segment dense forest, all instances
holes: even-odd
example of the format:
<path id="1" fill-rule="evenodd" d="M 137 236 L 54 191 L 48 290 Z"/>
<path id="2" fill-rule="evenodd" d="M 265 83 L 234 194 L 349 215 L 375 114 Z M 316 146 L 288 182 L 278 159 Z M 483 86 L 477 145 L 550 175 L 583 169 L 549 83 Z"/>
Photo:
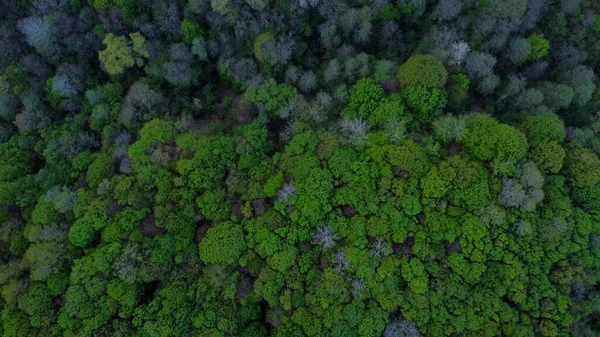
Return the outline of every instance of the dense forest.
<path id="1" fill-rule="evenodd" d="M 7 337 L 283 337 L 600 336 L 600 92 L 595 69 L 600 69 L 600 1 L 594 0 L 0 0 L 0 334 Z"/>

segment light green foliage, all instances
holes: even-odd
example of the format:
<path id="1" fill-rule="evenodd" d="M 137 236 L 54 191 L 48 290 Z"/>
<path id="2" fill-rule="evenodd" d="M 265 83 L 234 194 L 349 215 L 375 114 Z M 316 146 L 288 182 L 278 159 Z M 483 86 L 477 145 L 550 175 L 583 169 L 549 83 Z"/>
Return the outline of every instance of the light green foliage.
<path id="1" fill-rule="evenodd" d="M 454 170 L 439 170 L 434 166 L 427 174 L 426 176 L 422 178 L 420 182 L 420 186 L 423 192 L 423 196 L 429 198 L 440 198 L 445 195 L 449 188 L 449 184 L 450 184 L 455 175 Z"/>
<path id="2" fill-rule="evenodd" d="M 566 135 L 564 123 L 557 114 L 545 114 L 543 115 L 531 115 L 526 118 L 521 127 L 525 133 L 530 144 L 533 146 L 537 145 L 545 141 L 549 141 L 562 142 Z"/>
<path id="3" fill-rule="evenodd" d="M 184 42 L 191 44 L 197 38 L 203 38 L 203 32 L 200 26 L 197 22 L 193 22 L 185 18 L 181 23 L 181 31 Z"/>
<path id="4" fill-rule="evenodd" d="M 550 42 L 544 38 L 544 34 L 531 34 L 527 39 L 530 45 L 530 51 L 528 57 L 528 61 L 534 61 L 544 57 L 548 54 L 548 50 L 550 46 Z"/>
<path id="5" fill-rule="evenodd" d="M 330 269 L 326 269 L 323 273 L 319 281 L 316 289 L 316 293 L 320 306 L 325 309 L 335 304 L 348 302 L 349 298 L 349 291 L 347 290 L 346 283 L 343 276 L 336 273 Z"/>
<path id="6" fill-rule="evenodd" d="M 410 122 L 413 118 L 405 112 L 403 99 L 401 95 L 395 94 L 385 96 L 383 88 L 374 80 L 370 78 L 362 78 L 353 85 L 350 90 L 350 102 L 348 106 L 341 111 L 341 115 L 344 119 L 351 120 L 356 118 L 360 118 L 367 121 L 372 126 L 380 126 L 401 121 Z"/>
<path id="7" fill-rule="evenodd" d="M 596 336 L 600 327 L 600 136 L 599 94 L 595 87 L 600 49 L 595 37 L 595 1 L 549 1 L 538 17 L 531 0 L 432 1 L 416 0 L 389 1 L 151 0 L 4 0 L 0 64 L 0 335 L 20 337 L 113 337 L 230 336 L 250 337 L 495 336 Z M 193 86 L 173 86 L 172 79 L 190 77 Z"/>
<path id="8" fill-rule="evenodd" d="M 599 31 L 600 33 L 600 15 L 594 15 L 594 19 L 592 28 L 594 32 L 598 33 Z"/>
<path id="9" fill-rule="evenodd" d="M 363 78 L 351 87 L 350 92 L 350 102 L 347 108 L 342 111 L 342 117 L 349 119 L 361 117 L 367 120 L 379 105 L 384 95 L 384 89 L 376 83 L 375 80 L 368 78 Z"/>
<path id="10" fill-rule="evenodd" d="M 268 55 L 265 54 L 263 50 L 264 44 L 268 43 L 273 41 L 273 34 L 270 32 L 263 32 L 256 37 L 254 41 L 254 55 L 257 60 L 263 63 L 269 64 L 269 59 Z"/>
<path id="11" fill-rule="evenodd" d="M 555 141 L 545 141 L 540 143 L 535 147 L 531 149 L 531 158 L 542 171 L 548 173 L 557 174 L 562 168 L 565 156 L 565 151 L 560 144 Z"/>
<path id="12" fill-rule="evenodd" d="M 140 139 L 147 147 L 151 146 L 154 142 L 158 142 L 165 143 L 171 140 L 174 136 L 174 127 L 172 122 L 159 119 L 153 119 L 153 120 L 145 124 L 140 131 Z"/>
<path id="13" fill-rule="evenodd" d="M 142 293 L 143 287 L 142 289 L 141 284 L 131 283 L 124 282 L 119 280 L 114 280 L 107 284 L 106 291 L 108 296 L 109 296 L 118 302 L 122 306 L 119 312 L 119 316 L 125 318 L 130 317 L 137 305 L 138 300 Z"/>
<path id="14" fill-rule="evenodd" d="M 416 259 L 412 259 L 409 263 L 402 265 L 402 276 L 408 283 L 410 290 L 418 294 L 423 294 L 427 291 L 428 287 L 428 278 L 424 266 L 420 260 Z"/>
<path id="15" fill-rule="evenodd" d="M 316 169 L 311 171 L 304 184 L 300 185 L 300 191 L 297 200 L 295 204 L 299 212 L 299 216 L 298 220 L 301 224 L 308 225 L 314 225 L 325 217 L 326 213 L 331 210 L 330 198 L 333 188 L 332 179 L 331 174 L 327 171 L 319 169 Z"/>
<path id="16" fill-rule="evenodd" d="M 267 81 L 257 88 L 253 87 L 249 87 L 243 97 L 248 101 L 255 104 L 263 104 L 265 111 L 270 117 L 274 118 L 278 117 L 278 110 L 285 106 L 289 100 L 297 95 L 298 93 L 295 87 L 285 84 L 279 84 L 272 78 Z"/>
<path id="17" fill-rule="evenodd" d="M 498 140 L 497 131 L 498 123 L 495 119 L 488 115 L 476 115 L 467 122 L 467 133 L 462 143 L 468 153 L 478 159 L 483 161 L 492 159 L 494 155 Z"/>
<path id="18" fill-rule="evenodd" d="M 104 38 L 103 42 L 107 48 L 99 52 L 99 59 L 108 73 L 111 75 L 118 75 L 123 73 L 125 69 L 135 66 L 141 67 L 144 63 L 144 58 L 148 58 L 149 56 L 145 46 L 145 38 L 138 32 L 129 34 L 129 39 L 125 36 L 116 36 L 109 32 Z"/>
<path id="19" fill-rule="evenodd" d="M 420 178 L 429 172 L 430 162 L 423 148 L 418 146 L 411 141 L 410 141 L 400 146 L 390 149 L 388 156 L 388 160 L 391 165 L 395 166 L 402 171 L 406 173 L 409 177 Z"/>
<path id="20" fill-rule="evenodd" d="M 211 221 L 218 222 L 224 221 L 229 219 L 230 210 L 230 206 L 229 202 L 226 198 L 224 191 L 220 190 L 214 190 L 205 192 L 199 197 L 196 200 L 197 205 L 200 212 L 205 218 Z"/>
<path id="21" fill-rule="evenodd" d="M 412 116 L 405 112 L 404 106 L 401 95 L 397 94 L 393 94 L 388 97 L 384 98 L 380 104 L 368 117 L 368 121 L 370 125 L 375 126 L 385 125 L 391 123 L 397 122 L 401 120 L 406 123 L 410 124 L 412 120 Z"/>
<path id="22" fill-rule="evenodd" d="M 600 160 L 597 155 L 588 149 L 584 148 L 578 143 L 572 141 L 566 148 L 565 168 L 567 171 L 575 187 L 588 187 L 597 184 L 600 180 Z"/>
<path id="23" fill-rule="evenodd" d="M 506 124 L 502 124 L 497 127 L 496 132 L 498 133 L 497 144 L 497 152 L 500 158 L 506 159 L 514 161 L 518 161 L 524 158 L 528 150 L 527 139 L 523 133 L 517 129 Z"/>
<path id="24" fill-rule="evenodd" d="M 111 157 L 106 155 L 99 155 L 94 161 L 88 168 L 87 175 L 87 180 L 89 185 L 93 187 L 97 187 L 101 181 L 105 178 L 110 176 L 113 171 L 113 162 Z"/>
<path id="25" fill-rule="evenodd" d="M 93 239 L 95 234 L 95 230 L 89 222 L 82 219 L 78 221 L 70 228 L 68 236 L 71 243 L 75 245 L 80 247 L 84 247 L 88 245 Z"/>
<path id="26" fill-rule="evenodd" d="M 414 115 L 415 119 L 422 123 L 426 123 L 432 121 L 433 119 L 441 114 L 447 102 L 446 95 L 440 88 L 429 88 L 422 86 L 415 86 L 413 87 L 408 87 L 402 90 L 401 94 L 407 106 L 412 114 Z"/>
<path id="27" fill-rule="evenodd" d="M 264 187 L 264 191 L 267 196 L 272 198 L 276 196 L 277 192 L 281 187 L 284 183 L 284 178 L 283 174 L 280 170 L 274 176 L 270 177 Z"/>
<path id="28" fill-rule="evenodd" d="M 241 226 L 230 222 L 222 222 L 214 225 L 210 227 L 206 235 L 199 244 L 200 253 L 200 257 L 202 261 L 208 264 L 222 263 L 231 264 L 235 264 L 242 253 L 246 248 L 246 244 Z M 227 247 L 227 249 L 222 248 Z"/>
<path id="29" fill-rule="evenodd" d="M 402 65 L 401 65 L 397 76 L 401 86 L 406 87 L 421 86 L 433 88 L 443 88 L 447 79 L 447 73 L 441 61 L 432 55 L 413 55 Z"/>

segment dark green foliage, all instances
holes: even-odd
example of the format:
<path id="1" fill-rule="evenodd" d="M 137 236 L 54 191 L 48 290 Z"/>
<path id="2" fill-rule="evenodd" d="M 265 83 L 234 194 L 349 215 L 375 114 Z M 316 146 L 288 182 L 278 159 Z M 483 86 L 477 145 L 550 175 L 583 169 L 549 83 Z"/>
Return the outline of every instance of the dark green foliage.
<path id="1" fill-rule="evenodd" d="M 0 12 L 0 335 L 9 337 L 154 337 L 193 336 L 290 337 L 597 336 L 600 331 L 600 117 L 596 75 L 600 64 L 600 4 L 590 0 L 402 0 L 396 1 L 286 0 L 4 0 Z"/>

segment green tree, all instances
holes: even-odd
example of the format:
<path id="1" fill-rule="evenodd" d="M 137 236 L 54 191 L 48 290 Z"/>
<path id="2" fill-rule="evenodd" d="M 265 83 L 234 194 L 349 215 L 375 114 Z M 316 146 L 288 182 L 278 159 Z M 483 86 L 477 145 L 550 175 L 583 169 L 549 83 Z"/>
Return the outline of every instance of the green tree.
<path id="1" fill-rule="evenodd" d="M 401 86 L 405 87 L 422 86 L 430 88 L 442 88 L 446 84 L 447 78 L 447 72 L 441 61 L 432 55 L 413 55 L 402 65 L 401 65 L 397 76 Z"/>
<path id="2" fill-rule="evenodd" d="M 148 58 L 149 56 L 145 46 L 145 38 L 138 32 L 129 34 L 129 39 L 125 36 L 116 36 L 111 33 L 106 34 L 103 41 L 107 48 L 99 52 L 99 59 L 107 72 L 111 75 L 117 75 L 122 74 L 125 69 L 130 68 L 136 65 L 140 68 L 144 63 L 144 58 Z"/>
<path id="3" fill-rule="evenodd" d="M 401 94 L 407 106 L 414 116 L 416 120 L 422 123 L 426 123 L 430 122 L 438 116 L 442 114 L 444 108 L 447 102 L 446 94 L 439 88 L 429 88 L 422 86 L 416 86 L 412 87 L 408 87 L 402 90 Z"/>
<path id="4" fill-rule="evenodd" d="M 246 248 L 246 243 L 241 225 L 230 222 L 222 222 L 210 227 L 206 235 L 199 244 L 200 253 L 200 257 L 203 262 L 209 264 L 222 263 L 231 264 L 235 264 L 240 256 Z M 227 246 L 227 250 L 223 248 Z"/>
<path id="5" fill-rule="evenodd" d="M 550 46 L 550 42 L 544 38 L 544 34 L 531 34 L 527 39 L 530 45 L 530 51 L 528 57 L 528 61 L 534 61 L 540 59 L 544 57 L 548 54 L 548 50 Z"/>
<path id="6" fill-rule="evenodd" d="M 542 171 L 547 173 L 556 174 L 560 171 L 563 166 L 564 159 L 566 154 L 562 146 L 555 141 L 545 141 L 540 143 L 535 147 L 531 148 L 531 158 Z"/>
<path id="7" fill-rule="evenodd" d="M 283 118 L 288 116 L 282 116 L 280 110 L 282 108 L 287 104 L 289 100 L 296 96 L 298 93 L 296 88 L 287 84 L 279 84 L 272 78 L 267 81 L 257 88 L 253 87 L 249 87 L 243 97 L 248 101 L 257 105 L 262 105 L 269 116 L 275 118 Z"/>
<path id="8" fill-rule="evenodd" d="M 521 128 L 525 133 L 530 144 L 533 146 L 537 145 L 545 141 L 555 141 L 559 143 L 563 141 L 566 136 L 566 130 L 563 122 L 557 114 L 545 114 L 543 115 L 529 115 L 521 125 Z"/>
<path id="9" fill-rule="evenodd" d="M 578 142 L 571 142 L 566 148 L 565 168 L 569 179 L 571 179 L 572 183 L 575 187 L 586 187 L 594 185 L 600 182 L 600 160 L 597 155 L 590 150 L 581 146 Z"/>

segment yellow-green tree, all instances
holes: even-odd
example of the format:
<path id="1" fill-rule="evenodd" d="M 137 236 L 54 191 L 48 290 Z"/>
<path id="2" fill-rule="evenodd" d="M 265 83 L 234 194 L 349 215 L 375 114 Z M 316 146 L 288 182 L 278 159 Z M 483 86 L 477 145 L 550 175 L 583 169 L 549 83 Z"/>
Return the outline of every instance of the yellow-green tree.
<path id="1" fill-rule="evenodd" d="M 129 34 L 129 39 L 125 36 L 116 36 L 111 33 L 107 34 L 103 41 L 107 48 L 99 52 L 99 59 L 107 72 L 111 75 L 117 75 L 122 73 L 127 68 L 133 67 L 135 65 L 141 67 L 144 63 L 144 59 L 149 56 L 145 46 L 145 38 L 138 32 Z"/>

